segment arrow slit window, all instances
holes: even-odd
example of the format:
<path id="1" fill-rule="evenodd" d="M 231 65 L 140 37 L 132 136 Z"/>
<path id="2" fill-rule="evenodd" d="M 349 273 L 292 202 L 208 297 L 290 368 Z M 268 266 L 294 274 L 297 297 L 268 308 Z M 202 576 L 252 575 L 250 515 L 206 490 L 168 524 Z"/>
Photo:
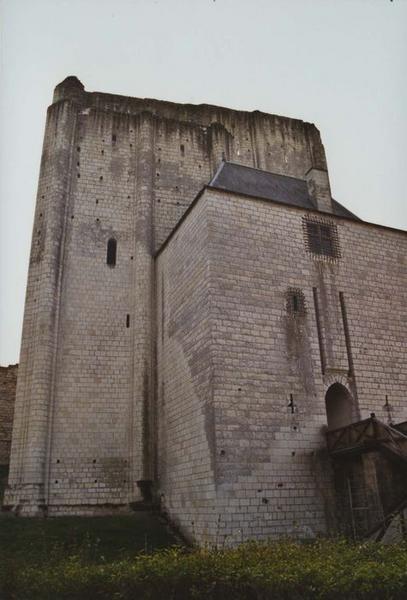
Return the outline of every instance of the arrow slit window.
<path id="1" fill-rule="evenodd" d="M 114 238 L 112 238 L 108 240 L 107 249 L 107 257 L 106 261 L 107 263 L 110 267 L 114 267 L 116 264 L 117 242 Z"/>

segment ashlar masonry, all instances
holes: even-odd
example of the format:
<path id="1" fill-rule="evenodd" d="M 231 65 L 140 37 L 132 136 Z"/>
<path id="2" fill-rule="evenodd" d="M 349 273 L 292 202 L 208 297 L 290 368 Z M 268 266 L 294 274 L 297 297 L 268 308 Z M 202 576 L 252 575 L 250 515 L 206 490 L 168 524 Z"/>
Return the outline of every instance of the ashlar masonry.
<path id="1" fill-rule="evenodd" d="M 404 232 L 364 222 L 332 198 L 324 149 L 316 126 L 302 121 L 260 112 L 246 112 L 206 105 L 199 106 L 87 92 L 76 77 L 69 77 L 57 86 L 47 115 L 29 269 L 8 486 L 4 506 L 20 515 L 98 515 L 155 505 L 191 539 L 216 544 L 283 536 L 308 537 L 344 529 L 362 537 L 380 529 L 396 505 L 404 511 L 407 419 L 405 343 L 407 325 L 405 299 L 407 238 Z"/>

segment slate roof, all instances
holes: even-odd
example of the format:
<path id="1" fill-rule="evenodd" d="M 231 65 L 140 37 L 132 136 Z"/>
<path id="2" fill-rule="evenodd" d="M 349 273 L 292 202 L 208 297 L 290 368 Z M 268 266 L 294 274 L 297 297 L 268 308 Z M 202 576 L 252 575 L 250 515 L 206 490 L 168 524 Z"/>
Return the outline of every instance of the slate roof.
<path id="1" fill-rule="evenodd" d="M 266 171 L 229 162 L 222 162 L 217 172 L 207 187 L 211 187 L 263 199 L 311 210 L 317 210 L 309 195 L 307 184 L 305 180 Z M 335 200 L 333 200 L 333 214 L 354 219 L 361 220 Z"/>

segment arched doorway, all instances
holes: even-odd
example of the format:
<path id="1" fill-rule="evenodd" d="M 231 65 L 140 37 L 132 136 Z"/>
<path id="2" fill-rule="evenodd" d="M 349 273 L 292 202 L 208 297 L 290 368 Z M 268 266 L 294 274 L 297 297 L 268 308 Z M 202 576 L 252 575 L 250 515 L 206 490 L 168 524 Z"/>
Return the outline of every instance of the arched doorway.
<path id="1" fill-rule="evenodd" d="M 325 398 L 328 427 L 331 430 L 346 426 L 352 423 L 353 404 L 351 395 L 344 385 L 338 383 L 334 383 L 327 390 Z"/>

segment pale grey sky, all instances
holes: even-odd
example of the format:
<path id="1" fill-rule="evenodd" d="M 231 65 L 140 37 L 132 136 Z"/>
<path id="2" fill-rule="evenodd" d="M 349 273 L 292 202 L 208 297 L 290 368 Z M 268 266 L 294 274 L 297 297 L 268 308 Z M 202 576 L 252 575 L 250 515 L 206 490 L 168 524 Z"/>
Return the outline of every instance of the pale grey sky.
<path id="1" fill-rule="evenodd" d="M 325 145 L 334 197 L 363 219 L 399 228 L 407 228 L 405 180 L 407 173 L 407 0 L 22 0 L 1 0 L 0 146 L 0 365 L 18 361 L 32 224 L 46 109 L 51 101 L 54 86 L 68 75 L 77 75 L 88 90 L 195 103 L 209 103 L 247 110 L 260 110 L 314 122 L 320 130 Z"/>

